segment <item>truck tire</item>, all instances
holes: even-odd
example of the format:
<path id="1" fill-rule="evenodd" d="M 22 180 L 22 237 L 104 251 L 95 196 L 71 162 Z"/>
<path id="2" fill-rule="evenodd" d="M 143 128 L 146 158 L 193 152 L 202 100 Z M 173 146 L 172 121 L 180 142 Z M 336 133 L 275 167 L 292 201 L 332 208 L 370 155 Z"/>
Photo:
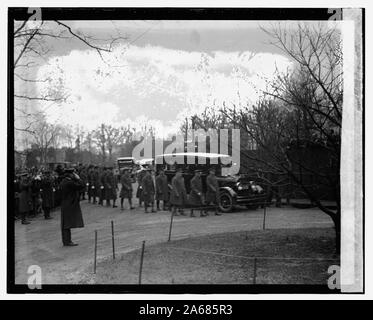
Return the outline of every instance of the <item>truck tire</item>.
<path id="1" fill-rule="evenodd" d="M 233 198 L 229 192 L 224 191 L 220 193 L 219 198 L 219 207 L 221 211 L 225 213 L 233 211 L 234 206 L 234 202 Z"/>

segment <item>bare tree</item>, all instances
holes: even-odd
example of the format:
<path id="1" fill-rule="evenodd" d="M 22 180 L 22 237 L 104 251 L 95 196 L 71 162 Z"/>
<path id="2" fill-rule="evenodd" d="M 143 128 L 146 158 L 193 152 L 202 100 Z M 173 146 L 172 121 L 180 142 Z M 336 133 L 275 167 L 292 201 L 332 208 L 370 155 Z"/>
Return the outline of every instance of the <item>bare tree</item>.
<path id="1" fill-rule="evenodd" d="M 14 97 L 15 101 L 15 108 L 17 123 L 15 127 L 16 132 L 22 132 L 32 134 L 31 128 L 37 119 L 39 115 L 44 113 L 46 109 L 41 109 L 36 107 L 35 103 L 43 102 L 47 102 L 51 104 L 64 102 L 68 97 L 68 93 L 64 89 L 64 84 L 62 79 L 54 79 L 52 75 L 42 79 L 36 77 L 38 67 L 47 61 L 49 55 L 53 48 L 50 44 L 49 40 L 61 41 L 75 39 L 79 41 L 88 47 L 95 50 L 104 61 L 103 52 L 111 52 L 116 42 L 125 39 L 116 29 L 116 36 L 105 39 L 97 39 L 94 37 L 75 30 L 66 23 L 57 20 L 51 21 L 14 21 L 14 59 L 13 63 L 15 87 Z M 44 92 L 40 92 L 36 86 L 41 83 L 46 83 Z"/>
<path id="2" fill-rule="evenodd" d="M 104 163 L 106 163 L 106 148 L 107 140 L 105 128 L 105 124 L 101 124 L 101 126 L 92 132 L 92 137 L 94 142 L 98 147 L 101 151 L 102 161 Z"/>
<path id="3" fill-rule="evenodd" d="M 340 251 L 340 181 L 339 177 L 340 159 L 340 133 L 342 117 L 342 59 L 340 53 L 340 35 L 336 29 L 328 29 L 323 25 L 314 26 L 298 24 L 296 28 L 289 29 L 278 27 L 266 32 L 274 39 L 273 44 L 283 50 L 294 62 L 294 69 L 284 74 L 278 72 L 275 80 L 269 83 L 268 88 L 264 93 L 266 98 L 255 107 L 249 106 L 241 110 L 238 119 L 232 109 L 223 108 L 222 113 L 232 121 L 236 123 L 256 142 L 258 149 L 255 155 L 251 155 L 252 160 L 259 164 L 264 171 L 279 176 L 288 176 L 294 184 L 300 187 L 308 198 L 319 208 L 331 218 L 334 223 L 336 234 L 336 251 Z M 337 202 L 337 206 L 335 210 L 326 205 L 321 201 L 322 197 L 318 191 L 321 184 L 332 191 Z M 316 148 L 326 158 L 320 162 L 320 167 L 315 166 L 315 161 L 310 164 L 310 148 Z M 312 182 L 304 176 L 311 176 L 317 180 Z"/>
<path id="4" fill-rule="evenodd" d="M 40 153 L 40 163 L 44 165 L 47 161 L 47 157 L 48 149 L 55 144 L 56 140 L 61 132 L 61 127 L 57 125 L 51 124 L 46 121 L 44 117 L 40 117 L 40 119 L 36 125 L 32 129 L 32 133 L 34 145 L 37 147 Z"/>

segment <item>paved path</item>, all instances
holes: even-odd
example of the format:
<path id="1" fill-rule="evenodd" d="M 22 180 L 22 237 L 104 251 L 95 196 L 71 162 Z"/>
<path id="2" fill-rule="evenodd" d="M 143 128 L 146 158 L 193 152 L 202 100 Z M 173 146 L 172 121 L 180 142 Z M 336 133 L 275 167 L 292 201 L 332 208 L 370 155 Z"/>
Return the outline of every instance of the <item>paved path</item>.
<path id="1" fill-rule="evenodd" d="M 94 246 L 94 230 L 98 230 L 98 259 L 102 259 L 111 255 L 112 251 L 111 242 L 111 221 L 114 220 L 115 230 L 115 240 L 117 254 L 124 253 L 141 247 L 141 241 L 146 240 L 147 245 L 167 241 L 170 221 L 170 212 L 145 213 L 140 209 L 121 211 L 117 208 L 108 208 L 95 205 L 83 201 L 81 204 L 86 228 L 72 230 L 73 241 L 79 243 L 78 247 L 63 247 L 61 242 L 60 227 L 60 214 L 59 210 L 52 213 L 54 220 L 44 220 L 40 217 L 33 220 L 30 225 L 22 225 L 18 220 L 15 224 L 15 265 L 16 283 L 27 283 L 27 270 L 30 265 L 39 265 L 42 269 L 43 284 L 73 284 L 78 282 L 82 272 L 92 265 Z M 218 233 L 262 229 L 263 219 L 263 209 L 249 210 L 244 209 L 219 216 L 211 215 L 205 218 L 193 218 L 181 216 L 175 217 L 172 233 L 172 240 Z M 332 220 L 317 209 L 296 209 L 291 207 L 275 208 L 266 208 L 266 228 L 270 229 L 283 228 L 298 228 L 333 227 Z"/>

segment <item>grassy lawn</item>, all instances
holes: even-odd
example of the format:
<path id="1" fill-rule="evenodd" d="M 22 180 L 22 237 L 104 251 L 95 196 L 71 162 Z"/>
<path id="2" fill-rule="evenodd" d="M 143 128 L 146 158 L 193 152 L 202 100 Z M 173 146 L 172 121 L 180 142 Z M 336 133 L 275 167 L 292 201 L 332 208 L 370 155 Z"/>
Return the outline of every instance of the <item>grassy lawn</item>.
<path id="1" fill-rule="evenodd" d="M 254 257 L 257 257 L 256 264 L 256 284 L 325 284 L 328 277 L 327 270 L 330 265 L 335 264 L 339 265 L 339 257 L 334 255 L 334 229 L 318 228 L 311 229 L 292 229 L 260 230 L 219 234 L 173 241 L 145 247 L 142 280 L 142 284 L 252 284 L 254 277 Z M 96 276 L 88 272 L 81 283 L 114 284 L 137 284 L 140 261 L 140 250 L 136 250 L 118 257 L 115 261 L 109 259 L 98 264 Z"/>

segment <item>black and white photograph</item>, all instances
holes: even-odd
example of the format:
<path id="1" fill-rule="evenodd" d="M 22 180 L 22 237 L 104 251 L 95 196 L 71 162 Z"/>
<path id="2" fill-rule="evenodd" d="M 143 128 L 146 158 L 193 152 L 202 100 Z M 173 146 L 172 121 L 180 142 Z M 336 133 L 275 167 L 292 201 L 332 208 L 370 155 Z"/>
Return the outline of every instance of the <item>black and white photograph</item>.
<path id="1" fill-rule="evenodd" d="M 8 293 L 229 293 L 364 293 L 364 27 L 365 11 L 361 8 L 206 8 L 8 7 L 7 206 L 7 289 Z"/>

